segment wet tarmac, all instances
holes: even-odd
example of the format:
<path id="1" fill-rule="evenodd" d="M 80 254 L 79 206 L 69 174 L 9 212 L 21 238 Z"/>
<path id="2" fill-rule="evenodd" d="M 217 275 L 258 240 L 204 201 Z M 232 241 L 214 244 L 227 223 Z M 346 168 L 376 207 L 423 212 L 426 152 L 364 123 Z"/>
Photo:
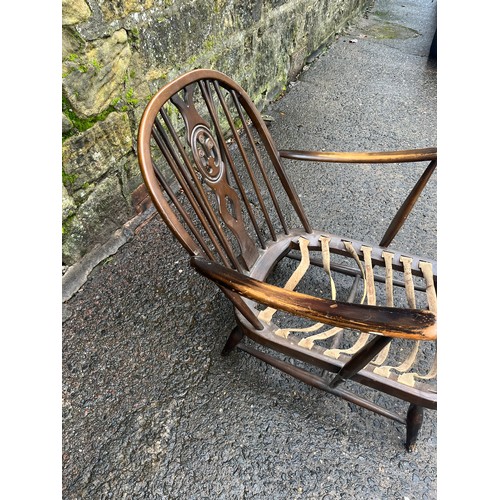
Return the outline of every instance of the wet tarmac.
<path id="1" fill-rule="evenodd" d="M 64 499 L 132 498 L 137 499 L 298 499 L 433 499 L 437 497 L 437 414 L 427 410 L 416 453 L 409 454 L 404 450 L 405 427 L 305 385 L 239 351 L 223 358 L 219 354 L 234 323 L 229 303 L 214 286 L 190 269 L 187 256 L 153 210 L 130 229 L 128 237 L 90 271 L 81 287 L 65 300 L 62 346 L 63 389 L 62 478 Z M 435 28 L 435 1 L 415 0 L 403 2 L 376 1 L 372 11 L 311 61 L 285 95 L 264 111 L 274 119 L 269 128 L 280 149 L 355 150 L 405 149 L 436 146 L 436 63 L 427 59 Z M 288 162 L 286 166 L 314 227 L 376 243 L 396 209 L 420 174 L 421 166 L 344 167 Z M 435 175 L 394 243 L 395 247 L 436 258 L 436 179 Z M 394 401 L 397 409 L 404 411 L 404 405 Z"/>

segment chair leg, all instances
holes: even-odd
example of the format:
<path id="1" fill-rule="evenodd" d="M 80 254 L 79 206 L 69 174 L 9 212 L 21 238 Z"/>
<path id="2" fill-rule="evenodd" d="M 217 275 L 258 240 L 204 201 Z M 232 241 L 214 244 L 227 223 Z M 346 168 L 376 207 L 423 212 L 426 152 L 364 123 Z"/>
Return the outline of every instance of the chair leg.
<path id="1" fill-rule="evenodd" d="M 415 451 L 418 434 L 422 425 L 424 412 L 423 407 L 414 404 L 410 404 L 407 414 L 407 422 L 406 445 L 406 449 L 409 453 Z"/>
<path id="2" fill-rule="evenodd" d="M 222 356 L 227 356 L 231 352 L 232 352 L 237 345 L 242 339 L 245 335 L 239 326 L 236 326 L 232 331 L 229 336 L 223 349 L 221 353 Z"/>

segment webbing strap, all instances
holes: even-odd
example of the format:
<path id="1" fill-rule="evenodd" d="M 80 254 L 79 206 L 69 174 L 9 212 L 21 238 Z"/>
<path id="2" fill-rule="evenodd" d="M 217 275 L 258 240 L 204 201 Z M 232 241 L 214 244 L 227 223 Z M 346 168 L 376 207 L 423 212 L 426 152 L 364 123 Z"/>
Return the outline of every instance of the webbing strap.
<path id="1" fill-rule="evenodd" d="M 363 246 L 362 245 L 361 250 L 363 252 L 365 267 L 366 282 L 367 296 L 367 301 L 368 305 L 376 305 L 376 295 L 374 277 L 371 255 L 372 250 L 371 247 Z"/>
<path id="2" fill-rule="evenodd" d="M 387 307 L 394 307 L 393 280 L 393 267 L 392 269 L 394 255 L 392 252 L 384 251 L 383 250 L 382 254 L 385 264 L 386 279 L 385 280 L 386 302 Z M 372 362 L 374 365 L 379 366 L 383 364 L 387 358 L 391 347 L 391 342 L 385 346 L 385 347 Z"/>
<path id="3" fill-rule="evenodd" d="M 420 261 L 419 266 L 422 271 L 424 278 L 426 282 L 426 291 L 428 303 L 430 311 L 437 315 L 437 296 L 434 284 L 434 279 L 433 275 L 432 266 L 430 263 L 424 261 Z"/>
<path id="4" fill-rule="evenodd" d="M 298 266 L 288 280 L 284 287 L 287 290 L 294 290 L 309 268 L 310 262 L 308 249 L 309 241 L 301 236 L 299 239 L 299 245 L 301 253 L 301 260 Z M 270 323 L 276 310 L 275 308 L 268 307 L 259 313 L 258 318 L 268 324 Z"/>
<path id="5" fill-rule="evenodd" d="M 305 274 L 310 265 L 310 261 L 308 247 L 309 241 L 301 236 L 299 239 L 299 246 L 301 254 L 301 259 L 298 266 L 293 273 L 283 288 L 289 290 L 294 290 Z M 298 332 L 307 333 L 316 331 L 323 327 L 324 323 L 317 323 L 305 328 L 281 328 L 276 330 L 275 334 L 282 337 L 287 338 L 290 332 Z M 273 316 L 277 310 L 271 307 L 268 307 L 259 313 L 258 318 L 263 321 L 269 324 Z M 326 237 L 322 237 L 322 248 L 327 247 L 330 240 Z M 320 335 L 328 335 L 324 338 L 335 334 L 334 330 L 339 329 L 333 328 Z M 335 288 L 331 277 L 329 264 L 328 269 L 330 277 L 330 281 L 333 286 L 331 293 L 335 298 Z M 315 340 L 311 338 L 310 344 L 306 347 L 311 348 Z"/>
<path id="6" fill-rule="evenodd" d="M 394 254 L 387 251 L 383 251 L 382 254 L 385 263 L 386 279 L 385 283 L 386 293 L 386 305 L 389 307 L 394 307 L 393 279 L 393 267 L 392 269 Z"/>
<path id="7" fill-rule="evenodd" d="M 426 292 L 429 308 L 430 311 L 437 315 L 437 296 L 434 281 L 432 266 L 429 262 L 421 261 L 419 263 L 419 267 L 422 271 L 426 284 Z M 417 373 L 407 373 L 400 376 L 398 380 L 408 385 L 414 385 L 415 379 L 416 378 L 423 380 L 429 380 L 435 378 L 437 375 L 437 340 L 436 343 L 436 351 L 434 357 L 433 363 L 428 373 L 424 375 Z"/>
<path id="8" fill-rule="evenodd" d="M 402 256 L 400 260 L 403 264 L 405 289 L 408 302 L 410 308 L 415 309 L 416 307 L 416 303 L 414 285 L 411 269 L 412 260 L 411 258 Z M 419 349 L 420 341 L 415 341 L 412 350 L 405 361 L 395 368 L 394 369 L 400 372 L 406 372 L 413 366 Z"/>
<path id="9" fill-rule="evenodd" d="M 404 361 L 398 366 L 385 365 L 375 367 L 374 372 L 387 378 L 393 369 L 399 372 L 405 372 L 413 366 L 419 349 L 419 340 L 413 343 L 412 350 Z M 416 304 L 413 279 L 411 271 L 412 258 L 402 256 L 400 260 L 403 264 L 404 278 L 405 290 L 408 303 L 410 308 L 416 309 Z"/>
<path id="10" fill-rule="evenodd" d="M 329 248 L 330 238 L 322 235 L 320 238 L 322 250 L 322 256 L 323 268 L 327 273 L 329 277 L 331 290 L 331 299 L 336 301 L 336 289 L 334 281 L 332 277 L 331 270 L 331 265 L 330 252 Z"/>
<path id="11" fill-rule="evenodd" d="M 368 289 L 372 286 L 367 284 L 367 276 L 360 260 L 351 242 L 347 241 L 343 241 L 345 248 L 353 259 L 355 260 L 360 270 L 363 280 L 363 294 L 360 303 L 363 304 L 368 294 L 370 295 L 369 300 L 375 300 L 374 285 L 373 286 L 373 290 L 368 293 Z M 354 345 L 347 349 L 334 349 L 334 348 L 325 350 L 323 354 L 337 359 L 341 353 L 346 354 L 354 354 L 366 344 L 370 338 L 370 334 L 364 332 L 359 335 L 358 339 Z M 371 273 L 371 278 L 373 282 L 373 273 Z M 371 259 L 370 264 L 371 266 Z"/>
<path id="12" fill-rule="evenodd" d="M 288 290 L 294 290 L 305 274 L 310 265 L 310 261 L 308 248 L 309 242 L 306 238 L 299 237 L 299 246 L 301 254 L 301 259 L 298 266 L 285 285 L 284 288 Z M 331 275 L 330 256 L 329 246 L 330 238 L 322 235 L 320 238 L 322 250 L 323 268 L 328 274 L 330 282 L 332 300 L 336 300 L 336 290 L 334 281 Z M 310 336 L 303 339 L 299 342 L 299 345 L 310 349 L 316 340 L 325 339 L 332 337 L 344 329 L 338 327 L 334 327 L 316 335 Z M 294 332 L 309 333 L 314 332 L 325 326 L 323 323 L 317 323 L 305 328 L 281 328 L 276 330 L 275 334 L 282 337 L 287 338 L 290 332 Z M 274 308 L 268 307 L 259 313 L 259 319 L 269 324 L 276 311 Z"/>
<path id="13" fill-rule="evenodd" d="M 336 300 L 336 287 L 331 272 L 331 256 L 329 248 L 330 238 L 323 235 L 318 239 L 321 241 L 322 255 L 323 268 L 329 277 L 331 292 L 331 296 L 332 300 Z M 299 346 L 311 349 L 313 346 L 315 341 L 320 340 L 324 340 L 334 336 L 344 330 L 343 328 L 337 327 L 333 327 L 321 333 L 304 338 L 299 342 Z M 314 330 L 306 329 L 293 329 L 288 331 L 299 331 L 304 332 L 315 331 L 324 326 L 321 322 L 314 325 Z"/>
<path id="14" fill-rule="evenodd" d="M 402 255 L 400 259 L 403 264 L 404 272 L 404 278 L 405 290 L 408 303 L 410 308 L 416 309 L 416 304 L 414 288 L 413 279 L 411 269 L 412 258 L 403 256 Z"/>

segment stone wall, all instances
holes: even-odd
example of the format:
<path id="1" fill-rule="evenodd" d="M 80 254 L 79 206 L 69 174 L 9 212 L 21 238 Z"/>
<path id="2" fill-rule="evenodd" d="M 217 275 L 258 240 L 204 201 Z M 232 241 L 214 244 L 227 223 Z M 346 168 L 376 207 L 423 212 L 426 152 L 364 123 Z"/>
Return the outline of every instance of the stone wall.
<path id="1" fill-rule="evenodd" d="M 96 245 L 104 241 L 119 227 L 134 216 L 134 191 L 142 184 L 135 151 L 136 132 L 142 111 L 150 97 L 162 86 L 185 71 L 201 67 L 217 69 L 229 75 L 246 89 L 260 109 L 286 89 L 287 83 L 295 78 L 309 56 L 366 9 L 371 0 L 62 0 L 62 80 L 63 92 L 62 119 L 63 265 L 71 265 L 77 262 Z"/>

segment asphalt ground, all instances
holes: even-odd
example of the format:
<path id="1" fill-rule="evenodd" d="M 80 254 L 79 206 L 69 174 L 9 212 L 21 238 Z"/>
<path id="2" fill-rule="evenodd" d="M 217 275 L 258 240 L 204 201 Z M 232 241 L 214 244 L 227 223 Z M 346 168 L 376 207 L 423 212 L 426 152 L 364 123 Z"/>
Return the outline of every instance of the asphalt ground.
<path id="1" fill-rule="evenodd" d="M 62 344 L 63 393 L 62 446 L 62 496 L 66 499 L 131 498 L 171 499 L 232 498 L 290 499 L 295 498 L 346 499 L 432 499 L 437 497 L 437 412 L 427 411 L 415 454 L 404 450 L 405 427 L 309 387 L 238 351 L 223 359 L 219 354 L 234 323 L 230 306 L 213 285 L 200 277 L 189 267 L 187 256 L 154 212 L 133 228 L 133 235 L 87 275 L 84 284 L 65 302 Z M 283 96 L 264 111 L 274 119 L 269 127 L 279 149 L 364 150 L 406 149 L 436 145 L 436 63 L 427 59 L 435 27 L 436 2 L 425 0 L 397 2 L 377 1 L 369 13 L 315 57 Z M 378 242 L 393 214 L 421 172 L 421 166 L 337 166 L 287 162 L 286 167 L 314 227 L 372 242 Z M 393 245 L 398 248 L 436 258 L 436 174 Z M 395 401 L 396 408 L 404 412 L 404 405 Z M 383 395 L 378 402 L 389 402 Z"/>

